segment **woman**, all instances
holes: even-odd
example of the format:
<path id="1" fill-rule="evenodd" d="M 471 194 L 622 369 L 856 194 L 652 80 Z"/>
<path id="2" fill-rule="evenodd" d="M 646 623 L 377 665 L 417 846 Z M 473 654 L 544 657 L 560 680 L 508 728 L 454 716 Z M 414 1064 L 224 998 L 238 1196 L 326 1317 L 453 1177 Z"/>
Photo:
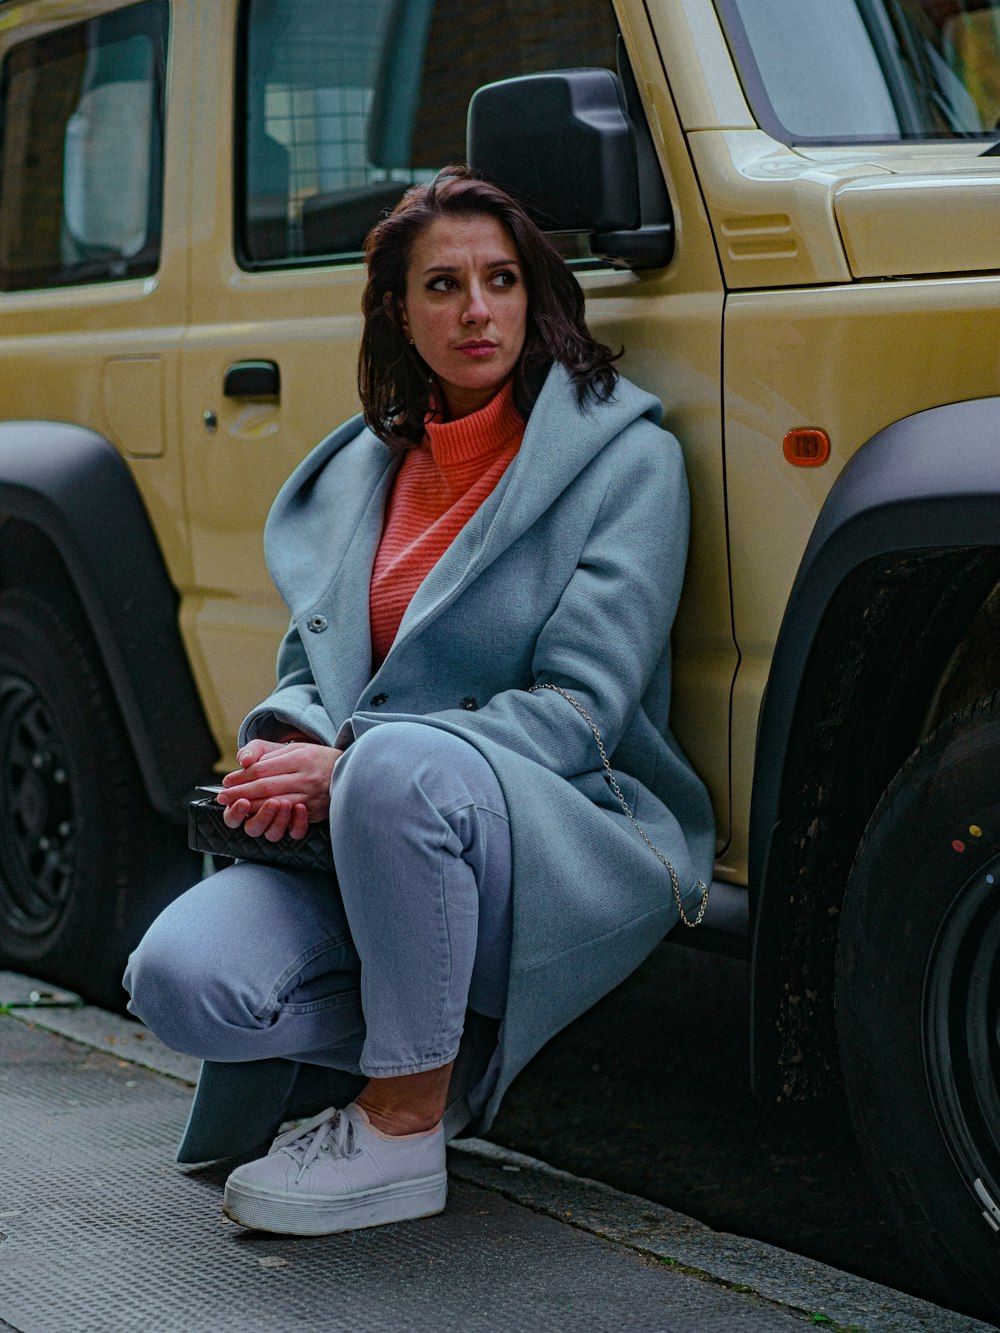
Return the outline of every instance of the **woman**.
<path id="1" fill-rule="evenodd" d="M 434 1213 L 446 1202 L 445 1139 L 465 1128 L 486 1129 L 510 1080 L 549 1037 L 628 975 L 682 914 L 695 920 L 712 863 L 713 829 L 707 794 L 669 735 L 669 635 L 687 553 L 687 495 L 679 446 L 659 428 L 660 403 L 617 375 L 611 353 L 588 335 L 578 282 L 517 202 L 463 168 L 451 168 L 411 191 L 369 237 L 359 382 L 365 417 L 351 419 L 308 456 L 278 494 L 264 536 L 270 570 L 293 616 L 278 656 L 278 687 L 243 723 L 237 769 L 224 780 L 226 822 L 260 838 L 302 837 L 310 821 L 330 819 L 335 877 L 240 862 L 196 886 L 164 911 L 133 956 L 126 979 L 135 1012 L 168 1043 L 206 1060 L 179 1160 L 196 1161 L 254 1150 L 283 1118 L 335 1104 L 277 1139 L 269 1154 L 232 1172 L 223 1206 L 244 1226 L 313 1235 Z M 624 799 L 662 855 L 658 858 L 627 818 Z M 602 762 L 598 735 L 614 763 L 617 793 Z"/>

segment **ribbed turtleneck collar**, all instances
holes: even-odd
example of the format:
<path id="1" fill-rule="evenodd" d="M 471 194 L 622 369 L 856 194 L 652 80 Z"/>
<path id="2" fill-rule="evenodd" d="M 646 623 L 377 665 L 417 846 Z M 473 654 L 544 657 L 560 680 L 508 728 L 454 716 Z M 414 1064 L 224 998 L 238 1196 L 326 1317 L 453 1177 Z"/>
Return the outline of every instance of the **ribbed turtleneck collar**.
<path id="1" fill-rule="evenodd" d="M 508 381 L 498 393 L 480 410 L 450 422 L 426 422 L 426 436 L 434 460 L 442 469 L 485 457 L 521 438 L 526 425 L 514 405 L 512 381 Z"/>

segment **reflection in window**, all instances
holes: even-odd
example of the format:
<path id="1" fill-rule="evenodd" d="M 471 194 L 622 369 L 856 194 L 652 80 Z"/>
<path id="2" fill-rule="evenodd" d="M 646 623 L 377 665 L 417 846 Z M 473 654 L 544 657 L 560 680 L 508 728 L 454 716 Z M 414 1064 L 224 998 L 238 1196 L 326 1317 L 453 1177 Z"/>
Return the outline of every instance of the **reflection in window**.
<path id="1" fill-rule="evenodd" d="M 368 230 L 384 211 L 393 207 L 408 184 L 428 178 L 443 165 L 465 158 L 465 120 L 469 96 L 482 84 L 521 73 L 575 65 L 614 65 L 616 30 L 609 0 L 489 0 L 472 7 L 449 0 L 245 0 L 241 49 L 245 68 L 242 216 L 238 228 L 242 260 L 249 264 L 358 253 Z"/>
<path id="2" fill-rule="evenodd" d="M 0 78 L 0 286 L 11 289 L 113 280 L 155 272 L 159 251 L 162 156 L 163 83 L 167 12 L 166 0 L 151 1 L 17 45 L 6 54 Z"/>
<path id="3" fill-rule="evenodd" d="M 787 142 L 833 142 L 980 137 L 994 139 L 1000 117 L 1000 0 L 985 5 L 978 0 L 794 0 L 720 0 L 723 16 L 748 97 L 763 128 Z"/>
<path id="4" fill-rule="evenodd" d="M 89 51 L 80 99 L 66 126 L 64 164 L 64 259 L 72 263 L 94 250 L 111 250 L 128 259 L 140 253 L 147 240 L 152 111 L 153 51 L 148 39 L 135 37 Z M 114 77 L 101 81 L 110 70 Z"/>
<path id="5" fill-rule="evenodd" d="M 991 132 L 1000 128 L 1000 5 L 983 8 L 950 3 L 943 6 L 941 29 L 945 52 L 953 70 L 975 107 L 981 127 Z"/>

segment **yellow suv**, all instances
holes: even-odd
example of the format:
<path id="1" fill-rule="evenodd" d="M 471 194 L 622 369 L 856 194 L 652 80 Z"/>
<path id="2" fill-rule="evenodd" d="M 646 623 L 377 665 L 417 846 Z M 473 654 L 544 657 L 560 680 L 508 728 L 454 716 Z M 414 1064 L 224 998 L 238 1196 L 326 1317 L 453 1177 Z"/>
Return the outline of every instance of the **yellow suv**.
<path id="1" fill-rule="evenodd" d="M 626 373 L 659 396 L 685 449 L 693 500 L 692 554 L 676 634 L 674 729 L 712 792 L 719 829 L 717 878 L 701 943 L 751 956 L 755 1079 L 762 1096 L 805 1097 L 844 1077 L 862 1148 L 884 1195 L 945 1297 L 1000 1313 L 1000 703 L 1000 454 L 1000 162 L 1000 2 L 954 0 L 423 0 L 0 0 L 0 961 L 116 1003 L 123 955 L 153 911 L 199 873 L 182 832 L 186 799 L 197 782 L 231 764 L 238 720 L 271 686 L 274 649 L 286 620 L 260 556 L 262 520 L 281 481 L 314 442 L 353 411 L 364 232 L 410 183 L 464 157 L 527 201 L 579 271 L 596 335 L 626 350 Z"/>

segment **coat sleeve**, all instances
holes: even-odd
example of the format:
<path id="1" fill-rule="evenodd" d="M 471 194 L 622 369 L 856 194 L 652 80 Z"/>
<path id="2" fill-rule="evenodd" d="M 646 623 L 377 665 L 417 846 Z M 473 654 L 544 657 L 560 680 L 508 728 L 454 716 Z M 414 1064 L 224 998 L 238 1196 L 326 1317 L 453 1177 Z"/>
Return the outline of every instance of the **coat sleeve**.
<path id="1" fill-rule="evenodd" d="M 689 501 L 681 451 L 675 438 L 647 422 L 623 435 L 604 451 L 603 464 L 610 478 L 578 561 L 551 615 L 538 634 L 532 661 L 532 684 L 553 683 L 577 699 L 598 727 L 608 755 L 612 754 L 654 676 L 669 672 L 669 636 L 683 581 L 689 529 Z M 530 758 L 567 778 L 601 767 L 592 729 L 567 700 L 550 690 L 530 692 L 527 687 L 499 692 L 477 711 L 448 710 L 433 716 Z"/>
<path id="2" fill-rule="evenodd" d="M 277 657 L 277 682 L 275 690 L 249 713 L 240 728 L 239 746 L 253 739 L 278 739 L 291 729 L 303 732 L 324 744 L 333 745 L 339 730 L 323 706 L 298 630 L 293 622 L 282 640 Z"/>

